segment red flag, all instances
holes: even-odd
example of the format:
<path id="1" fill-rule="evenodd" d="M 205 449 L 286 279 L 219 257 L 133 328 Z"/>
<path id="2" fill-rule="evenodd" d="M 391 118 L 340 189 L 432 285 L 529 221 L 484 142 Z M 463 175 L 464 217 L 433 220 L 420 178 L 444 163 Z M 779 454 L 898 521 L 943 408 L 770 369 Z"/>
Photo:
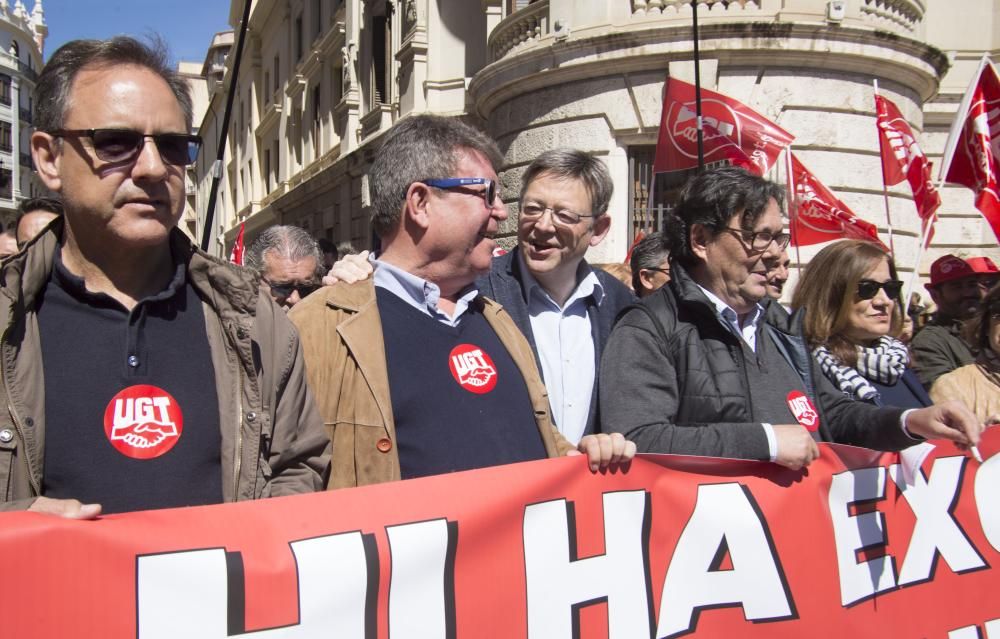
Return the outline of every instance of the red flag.
<path id="1" fill-rule="evenodd" d="M 976 196 L 975 205 L 990 224 L 996 237 L 1000 239 L 1000 159 L 1000 80 L 992 64 L 984 59 L 979 72 L 963 101 L 947 144 L 943 170 L 947 182 L 965 186 L 973 190 Z"/>
<path id="2" fill-rule="evenodd" d="M 243 265 L 244 253 L 245 248 L 244 245 L 244 240 L 245 222 L 242 222 L 240 228 L 239 233 L 233 246 L 229 261 L 238 265 Z"/>
<path id="3" fill-rule="evenodd" d="M 931 163 L 919 148 L 911 128 L 894 103 L 876 93 L 875 97 L 884 182 L 888 185 L 896 185 L 904 180 L 908 181 L 911 187 L 918 214 L 925 228 L 933 223 L 935 211 L 941 206 L 941 198 L 933 184 L 931 176 Z"/>
<path id="4" fill-rule="evenodd" d="M 817 178 L 792 153 L 791 161 L 796 213 L 792 218 L 791 231 L 793 246 L 805 246 L 845 238 L 873 241 L 886 248 L 879 239 L 876 226 L 859 218 L 852 212 Z"/>
<path id="5" fill-rule="evenodd" d="M 702 88 L 704 158 L 706 163 L 725 161 L 745 168 L 758 175 L 762 175 L 770 169 L 780 154 L 795 138 L 766 118 L 739 102 L 721 94 Z M 695 94 L 695 86 L 681 80 L 668 78 L 664 99 L 654 167 L 655 173 L 697 168 L 698 164 Z"/>

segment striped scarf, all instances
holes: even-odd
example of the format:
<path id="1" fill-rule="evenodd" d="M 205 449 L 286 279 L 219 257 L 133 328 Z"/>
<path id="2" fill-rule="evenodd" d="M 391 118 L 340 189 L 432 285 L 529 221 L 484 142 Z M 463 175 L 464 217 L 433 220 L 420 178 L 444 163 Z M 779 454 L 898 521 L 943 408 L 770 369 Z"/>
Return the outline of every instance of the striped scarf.
<path id="1" fill-rule="evenodd" d="M 844 366 L 835 358 L 825 346 L 818 346 L 812 351 L 823 372 L 840 390 L 853 399 L 864 401 L 874 400 L 879 394 L 872 381 L 888 386 L 895 385 L 906 369 L 909 363 L 909 356 L 906 346 L 901 342 L 888 336 L 882 336 L 872 347 L 858 346 L 858 363 L 856 368 Z"/>

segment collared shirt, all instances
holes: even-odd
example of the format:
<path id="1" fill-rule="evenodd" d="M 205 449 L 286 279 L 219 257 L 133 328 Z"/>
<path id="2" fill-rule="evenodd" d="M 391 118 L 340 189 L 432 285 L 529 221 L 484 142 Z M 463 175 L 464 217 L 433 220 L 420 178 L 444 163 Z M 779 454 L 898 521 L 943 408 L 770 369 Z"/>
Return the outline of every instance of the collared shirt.
<path id="1" fill-rule="evenodd" d="M 742 339 L 752 351 L 756 352 L 756 339 L 758 326 L 764 315 L 764 308 L 758 303 L 748 317 L 745 325 L 741 326 L 738 314 L 717 296 L 707 289 L 696 283 L 701 290 L 712 303 L 723 320 L 733 333 Z M 768 423 L 762 423 L 767 439 L 769 449 L 770 461 L 775 461 L 777 457 L 777 439 L 772 425 Z"/>
<path id="2" fill-rule="evenodd" d="M 553 421 L 566 439 L 575 444 L 582 438 L 589 416 L 596 372 L 596 355 L 588 306 L 592 303 L 600 305 L 604 296 L 603 287 L 594 273 L 582 261 L 577 274 L 578 284 L 563 306 L 556 303 L 531 274 L 519 255 L 530 321 L 544 382 L 549 395 Z"/>
<path id="3" fill-rule="evenodd" d="M 461 317 L 467 310 L 471 301 L 478 296 L 478 290 L 472 285 L 466 288 L 456 302 L 454 315 L 450 316 L 439 308 L 440 288 L 435 284 L 412 274 L 384 261 L 372 257 L 368 259 L 374 267 L 373 283 L 377 287 L 382 288 L 392 293 L 414 308 L 444 324 L 451 326 L 457 326 Z"/>
<path id="4" fill-rule="evenodd" d="M 764 309 L 758 302 L 744 324 L 741 326 L 738 314 L 717 296 L 707 289 L 698 285 L 701 290 L 712 303 L 721 317 L 729 328 L 748 345 L 751 350 L 756 352 L 756 338 L 758 326 L 763 317 Z"/>

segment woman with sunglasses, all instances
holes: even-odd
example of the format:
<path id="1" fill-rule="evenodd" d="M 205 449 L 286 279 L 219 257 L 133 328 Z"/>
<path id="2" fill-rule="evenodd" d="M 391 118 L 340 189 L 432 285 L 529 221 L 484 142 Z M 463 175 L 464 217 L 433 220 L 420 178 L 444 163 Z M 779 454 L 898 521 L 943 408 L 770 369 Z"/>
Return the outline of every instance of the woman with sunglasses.
<path id="1" fill-rule="evenodd" d="M 932 386 L 930 394 L 935 403 L 953 399 L 962 401 L 985 423 L 1000 423 L 1000 286 L 992 288 L 984 299 L 979 312 L 966 324 L 967 340 L 978 348 L 979 353 L 975 362 L 940 376 Z"/>
<path id="2" fill-rule="evenodd" d="M 909 354 L 905 345 L 896 338 L 902 328 L 902 311 L 899 299 L 902 282 L 898 280 L 893 260 L 881 247 L 871 242 L 858 240 L 844 240 L 828 245 L 809 262 L 796 288 L 791 305 L 794 310 L 804 309 L 804 334 L 822 371 L 834 385 L 851 398 L 876 405 L 915 408 L 929 406 L 932 402 L 909 366 Z"/>

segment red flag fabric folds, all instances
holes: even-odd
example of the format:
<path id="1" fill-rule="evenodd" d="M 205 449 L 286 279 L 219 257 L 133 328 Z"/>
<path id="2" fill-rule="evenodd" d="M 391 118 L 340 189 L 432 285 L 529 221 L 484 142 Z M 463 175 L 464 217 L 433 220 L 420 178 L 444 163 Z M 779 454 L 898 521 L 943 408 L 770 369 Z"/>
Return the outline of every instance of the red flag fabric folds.
<path id="1" fill-rule="evenodd" d="M 793 136 L 763 116 L 739 102 L 724 95 L 702 88 L 704 158 L 706 163 L 725 161 L 745 168 L 758 175 L 764 175 L 772 166 L 781 152 L 794 140 Z M 674 78 L 668 78 L 661 118 L 654 168 L 655 173 L 698 168 L 695 86 Z"/>
<path id="2" fill-rule="evenodd" d="M 876 226 L 859 218 L 792 154 L 791 159 L 792 179 L 797 214 L 792 216 L 791 232 L 793 245 L 800 246 L 811 245 L 844 238 L 859 239 L 875 242 L 885 247 L 879 239 Z"/>
<path id="3" fill-rule="evenodd" d="M 931 222 L 934 214 L 941 204 L 941 197 L 932 183 L 931 172 L 931 164 L 919 147 L 911 128 L 895 104 L 877 93 L 875 96 L 880 147 L 885 185 L 897 185 L 905 179 L 910 184 L 919 217 L 924 221 L 924 226 Z"/>
<path id="4" fill-rule="evenodd" d="M 230 262 L 239 265 L 243 265 L 244 253 L 245 251 L 244 240 L 245 222 L 241 224 L 237 237 L 232 249 L 230 257 Z"/>
<path id="5" fill-rule="evenodd" d="M 997 182 L 1000 171 L 1000 80 L 992 64 L 985 60 L 977 79 L 963 102 L 968 107 L 960 109 L 948 143 L 944 163 L 945 181 L 965 186 L 975 191 L 975 205 L 988 221 L 996 237 L 1000 240 L 1000 187 Z"/>

